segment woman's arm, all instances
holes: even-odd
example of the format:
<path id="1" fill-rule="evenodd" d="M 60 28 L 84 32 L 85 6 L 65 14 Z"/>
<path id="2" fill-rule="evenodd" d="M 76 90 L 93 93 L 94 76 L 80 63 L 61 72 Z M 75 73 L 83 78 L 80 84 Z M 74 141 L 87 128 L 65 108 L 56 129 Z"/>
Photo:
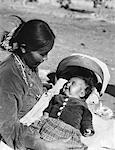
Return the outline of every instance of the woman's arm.
<path id="1" fill-rule="evenodd" d="M 6 73 L 8 74 L 4 73 L 0 74 L 0 133 L 3 141 L 11 147 L 14 148 L 19 148 L 21 149 L 26 148 L 30 148 L 34 150 L 38 150 L 41 146 L 45 148 L 45 144 L 41 144 L 44 143 L 39 137 L 40 136 L 35 136 L 34 129 L 33 131 L 31 126 L 28 127 L 24 125 L 21 123 L 20 122 L 18 118 L 18 113 L 23 106 L 23 102 L 22 100 L 24 96 L 24 84 L 22 84 L 23 80 L 22 81 L 16 76 L 9 71 Z"/>

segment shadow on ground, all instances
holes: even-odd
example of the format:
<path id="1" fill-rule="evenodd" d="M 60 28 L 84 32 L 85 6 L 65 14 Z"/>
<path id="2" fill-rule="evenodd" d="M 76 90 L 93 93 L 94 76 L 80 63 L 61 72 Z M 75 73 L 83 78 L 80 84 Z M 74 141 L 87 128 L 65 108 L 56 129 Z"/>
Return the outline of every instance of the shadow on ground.
<path id="1" fill-rule="evenodd" d="M 85 13 L 90 14 L 95 12 L 93 11 L 86 10 L 82 9 L 84 10 L 80 9 L 75 9 L 71 8 L 67 10 L 69 10 L 69 11 L 81 13 Z"/>
<path id="2" fill-rule="evenodd" d="M 65 6 L 61 6 L 61 8 L 65 9 L 72 12 L 81 13 L 85 13 L 90 14 L 96 12 L 92 10 L 80 9 L 76 8 L 78 9 L 74 8 L 69 8 L 69 6 L 67 5 Z"/>

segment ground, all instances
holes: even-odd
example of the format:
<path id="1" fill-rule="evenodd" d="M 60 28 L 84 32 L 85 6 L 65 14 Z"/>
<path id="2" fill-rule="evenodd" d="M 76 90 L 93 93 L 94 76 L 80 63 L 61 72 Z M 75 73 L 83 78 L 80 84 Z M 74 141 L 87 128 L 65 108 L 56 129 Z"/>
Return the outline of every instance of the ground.
<path id="1" fill-rule="evenodd" d="M 52 15 L 51 10 L 49 13 L 49 9 L 42 9 L 43 14 L 42 12 L 41 14 L 41 8 L 38 8 L 38 12 L 32 12 L 28 10 L 24 9 L 19 10 L 11 9 L 6 9 L 2 7 L 0 10 L 0 36 L 4 30 L 9 30 L 15 25 L 13 24 L 18 22 L 13 18 L 8 19 L 10 18 L 8 16 L 12 14 L 18 15 L 22 17 L 23 19 L 28 20 L 34 18 L 42 19 L 48 22 L 51 27 L 55 33 L 56 37 L 55 45 L 53 49 L 49 54 L 47 62 L 44 63 L 39 67 L 45 69 L 55 70 L 58 64 L 63 58 L 72 54 L 73 53 L 82 53 L 90 55 L 98 58 L 107 64 L 108 67 L 111 75 L 110 83 L 114 88 L 115 86 L 115 51 L 114 53 L 115 45 L 115 24 L 110 23 L 103 20 L 97 20 L 93 18 L 92 18 L 91 14 L 84 16 L 80 13 L 76 14 L 79 17 L 73 17 L 71 13 L 69 13 L 69 17 L 65 15 L 66 16 L 62 16 L 58 9 L 57 12 L 57 17 L 55 11 L 55 15 Z M 104 104 L 108 106 L 115 112 L 115 97 L 112 96 L 108 94 L 106 94 L 101 98 L 104 100 Z M 8 54 L 5 52 L 0 52 L 0 60 L 3 60 Z M 65 14 L 65 9 L 64 12 Z M 48 16 L 47 14 L 48 11 Z M 75 11 L 74 14 L 75 15 Z"/>

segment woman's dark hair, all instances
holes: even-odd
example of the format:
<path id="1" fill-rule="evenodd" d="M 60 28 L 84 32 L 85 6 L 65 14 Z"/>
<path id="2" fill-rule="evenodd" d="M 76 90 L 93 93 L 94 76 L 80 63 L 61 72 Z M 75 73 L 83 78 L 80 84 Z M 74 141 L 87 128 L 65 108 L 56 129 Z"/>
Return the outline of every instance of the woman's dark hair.
<path id="1" fill-rule="evenodd" d="M 13 43 L 17 42 L 19 46 L 23 44 L 25 44 L 26 48 L 27 48 L 27 52 L 30 51 L 35 51 L 40 50 L 38 51 L 42 54 L 48 52 L 52 49 L 54 42 L 55 36 L 52 30 L 49 26 L 45 21 L 36 19 L 30 20 L 26 22 L 21 19 L 20 17 L 16 16 L 14 16 L 20 19 L 21 20 L 21 24 L 19 26 L 15 31 L 12 37 L 9 42 L 9 45 L 12 46 L 13 44 Z"/>

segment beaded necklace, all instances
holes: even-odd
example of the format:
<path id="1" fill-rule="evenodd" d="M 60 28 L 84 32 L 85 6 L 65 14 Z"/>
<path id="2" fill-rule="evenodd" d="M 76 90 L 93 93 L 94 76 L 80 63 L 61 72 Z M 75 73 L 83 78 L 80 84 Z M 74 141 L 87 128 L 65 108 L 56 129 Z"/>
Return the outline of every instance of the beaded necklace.
<path id="1" fill-rule="evenodd" d="M 20 56 L 18 56 L 14 54 L 13 54 L 16 65 L 21 72 L 22 76 L 23 79 L 28 86 L 30 86 L 31 85 L 28 80 L 26 73 L 27 72 L 29 71 L 29 73 L 33 73 L 32 72 L 22 61 L 19 57 Z"/>
<path id="2" fill-rule="evenodd" d="M 31 77 L 33 73 L 31 69 L 29 69 L 29 67 L 23 63 L 19 56 L 18 56 L 14 54 L 13 54 L 16 65 L 20 71 L 23 79 L 28 87 L 32 88 L 33 84 L 31 80 L 30 81 L 27 74 L 31 75 Z M 40 100 L 41 94 L 37 95 L 39 94 L 35 94 L 35 98 L 38 102 L 39 98 Z"/>

